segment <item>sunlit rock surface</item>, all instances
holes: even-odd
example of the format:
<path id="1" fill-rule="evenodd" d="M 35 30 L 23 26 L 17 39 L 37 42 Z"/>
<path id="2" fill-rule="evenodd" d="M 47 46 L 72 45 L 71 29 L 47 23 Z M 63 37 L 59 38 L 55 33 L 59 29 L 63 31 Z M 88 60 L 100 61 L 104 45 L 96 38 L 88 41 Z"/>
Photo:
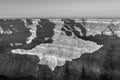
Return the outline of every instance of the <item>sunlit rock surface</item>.
<path id="1" fill-rule="evenodd" d="M 15 79 L 21 77 L 31 76 L 41 80 L 92 80 L 96 80 L 100 79 L 101 80 L 110 79 L 114 80 L 115 78 L 119 80 L 120 71 L 119 66 L 120 68 L 119 60 L 120 56 L 119 52 L 120 46 L 120 33 L 119 29 L 120 29 L 119 23 L 120 25 L 120 20 L 118 19 L 92 19 L 82 18 L 80 19 L 1 19 L 0 22 L 0 65 L 1 63 L 0 70 L 0 75 L 3 75 Z"/>
<path id="2" fill-rule="evenodd" d="M 15 49 L 11 51 L 14 53 L 25 54 L 36 55 L 38 56 L 40 60 L 40 64 L 47 65 L 52 69 L 52 72 L 55 68 L 55 67 L 59 65 L 59 66 L 63 66 L 64 65 L 66 60 L 71 61 L 73 59 L 79 58 L 82 55 L 80 54 L 88 53 L 92 53 L 96 51 L 97 50 L 102 47 L 102 45 L 98 45 L 94 42 L 90 41 L 85 41 L 81 39 L 75 38 L 75 37 L 74 33 L 73 36 L 70 37 L 66 36 L 66 34 L 60 29 L 64 26 L 62 22 L 64 21 L 59 21 L 59 20 L 55 22 L 51 20 L 51 22 L 53 22 L 55 24 L 54 33 L 53 37 L 51 39 L 53 40 L 53 44 L 49 43 L 38 45 L 34 48 L 30 50 L 19 49 Z M 30 25 L 31 30 L 30 30 L 32 34 L 29 38 L 31 41 L 36 37 L 36 27 L 33 22 L 34 27 Z M 42 24 L 41 26 L 40 24 L 41 29 L 43 28 Z M 62 62 L 60 63 L 58 65 L 58 62 Z M 47 22 L 46 20 L 46 24 L 43 25 L 46 25 L 47 23 Z M 48 25 L 47 27 L 49 27 Z M 49 34 L 48 32 L 47 34 Z"/>

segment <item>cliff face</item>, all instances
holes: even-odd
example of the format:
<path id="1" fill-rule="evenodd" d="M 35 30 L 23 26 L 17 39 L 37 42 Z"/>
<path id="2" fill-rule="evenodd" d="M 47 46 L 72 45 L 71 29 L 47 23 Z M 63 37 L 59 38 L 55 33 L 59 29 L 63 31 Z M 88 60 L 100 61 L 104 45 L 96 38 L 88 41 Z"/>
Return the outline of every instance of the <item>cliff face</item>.
<path id="1" fill-rule="evenodd" d="M 99 80 L 97 79 L 104 80 L 108 79 L 110 80 L 114 80 L 118 79 L 119 80 L 120 71 L 119 67 L 119 50 L 120 44 L 119 46 L 120 41 L 119 34 L 119 20 L 115 19 L 62 19 L 1 19 L 0 22 L 0 33 L 1 31 L 0 38 L 0 72 L 1 78 L 7 79 L 3 76 L 9 77 L 11 79 L 20 79 L 24 78 L 27 79 L 28 77 L 32 79 L 51 80 Z"/>

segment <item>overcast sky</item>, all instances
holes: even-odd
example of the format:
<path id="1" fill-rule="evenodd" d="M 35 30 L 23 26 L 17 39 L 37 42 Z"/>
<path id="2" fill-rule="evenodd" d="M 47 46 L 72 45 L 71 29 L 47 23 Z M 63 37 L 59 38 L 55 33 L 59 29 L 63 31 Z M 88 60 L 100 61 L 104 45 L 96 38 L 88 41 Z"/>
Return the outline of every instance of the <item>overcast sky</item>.
<path id="1" fill-rule="evenodd" d="M 3 18 L 10 18 L 15 17 L 19 18 L 20 16 L 20 18 L 25 17 L 57 17 L 55 18 L 60 17 L 58 18 L 63 17 L 94 17 L 92 16 L 99 17 L 99 16 L 106 17 L 115 17 L 113 16 L 118 17 L 116 16 L 120 17 L 120 0 L 0 0 L 0 17 Z"/>

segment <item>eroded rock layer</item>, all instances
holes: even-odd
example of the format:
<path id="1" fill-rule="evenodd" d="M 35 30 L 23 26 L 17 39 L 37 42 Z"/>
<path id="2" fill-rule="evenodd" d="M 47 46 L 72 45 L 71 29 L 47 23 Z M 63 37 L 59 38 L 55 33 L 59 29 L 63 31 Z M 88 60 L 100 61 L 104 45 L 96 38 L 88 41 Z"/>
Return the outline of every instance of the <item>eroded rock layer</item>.
<path id="1" fill-rule="evenodd" d="M 0 22 L 0 65 L 0 73 L 1 77 L 6 78 L 3 76 L 6 76 L 12 79 L 16 79 L 24 77 L 24 78 L 28 78 L 28 76 L 30 76 L 29 78 L 33 78 L 43 80 L 94 80 L 98 80 L 98 79 L 102 80 L 109 79 L 113 80 L 117 79 L 119 80 L 120 70 L 119 58 L 120 38 L 120 33 L 119 29 L 120 29 L 119 23 L 120 25 L 120 20 L 118 19 L 86 19 L 83 18 L 79 19 L 1 19 Z"/>

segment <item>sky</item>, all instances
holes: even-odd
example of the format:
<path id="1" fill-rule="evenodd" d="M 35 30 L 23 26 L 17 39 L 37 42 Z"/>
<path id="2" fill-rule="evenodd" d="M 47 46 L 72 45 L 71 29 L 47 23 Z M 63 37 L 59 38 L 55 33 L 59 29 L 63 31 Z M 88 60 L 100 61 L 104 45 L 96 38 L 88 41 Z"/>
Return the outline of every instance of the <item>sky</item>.
<path id="1" fill-rule="evenodd" d="M 43 18 L 57 18 L 74 17 L 74 18 L 81 17 L 118 17 L 116 18 L 120 17 L 120 0 L 0 0 L 0 18 L 38 18 L 36 17 Z"/>

